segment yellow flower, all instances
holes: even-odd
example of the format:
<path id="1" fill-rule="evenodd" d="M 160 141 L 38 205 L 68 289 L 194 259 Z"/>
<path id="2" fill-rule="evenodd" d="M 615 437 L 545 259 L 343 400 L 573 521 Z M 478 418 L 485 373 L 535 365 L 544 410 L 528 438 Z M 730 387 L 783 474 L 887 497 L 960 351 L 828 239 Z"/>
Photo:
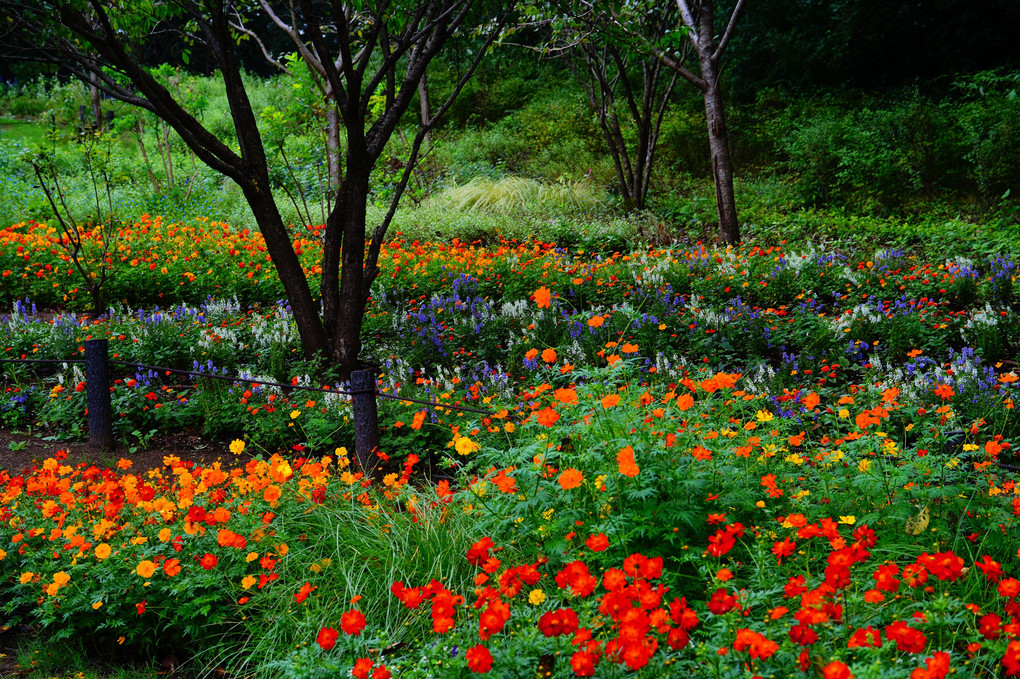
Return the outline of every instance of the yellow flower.
<path id="1" fill-rule="evenodd" d="M 846 419 L 850 416 L 849 410 L 848 410 L 844 408 L 838 411 L 838 416 L 842 419 Z"/>
<path id="2" fill-rule="evenodd" d="M 872 463 L 870 460 L 861 460 L 858 465 L 859 472 L 865 473 L 869 470 Z"/>
<path id="3" fill-rule="evenodd" d="M 143 560 L 136 566 L 136 573 L 143 578 L 150 578 L 156 570 L 156 566 L 155 563 L 149 560 Z"/>
<path id="4" fill-rule="evenodd" d="M 298 410 L 294 410 L 290 412 L 290 418 L 292 419 L 296 419 L 301 413 L 302 412 Z"/>
<path id="5" fill-rule="evenodd" d="M 58 586 L 63 586 L 67 584 L 70 580 L 70 575 L 63 571 L 60 571 L 54 574 L 54 583 Z"/>
<path id="6" fill-rule="evenodd" d="M 766 410 L 760 410 L 756 412 L 756 418 L 758 422 L 769 422 L 774 419 L 774 415 L 770 411 Z"/>
<path id="7" fill-rule="evenodd" d="M 546 599 L 546 594 L 540 589 L 535 588 L 531 591 L 528 596 L 528 601 L 532 604 L 537 606 L 543 603 Z"/>
<path id="8" fill-rule="evenodd" d="M 455 448 L 458 453 L 462 455 L 468 455 L 480 449 L 480 446 L 476 443 L 472 441 L 467 437 L 459 437 L 455 444 Z"/>
<path id="9" fill-rule="evenodd" d="M 172 535 L 172 531 L 168 528 L 164 528 L 159 531 L 158 538 L 161 542 L 167 542 L 171 539 Z"/>
<path id="10" fill-rule="evenodd" d="M 844 516 L 840 515 L 838 523 L 840 524 L 853 525 L 856 521 L 855 515 L 850 515 Z"/>
<path id="11" fill-rule="evenodd" d="M 760 500 L 755 503 L 756 507 L 761 508 L 765 508 L 766 505 L 764 501 Z"/>
<path id="12" fill-rule="evenodd" d="M 25 571 L 20 577 L 20 584 L 26 584 L 31 581 L 34 577 L 34 573 L 30 571 Z"/>
<path id="13" fill-rule="evenodd" d="M 0 549 L 0 560 L 2 560 L 6 558 L 7 554 L 4 550 Z"/>
<path id="14" fill-rule="evenodd" d="M 237 455 L 243 452 L 245 448 L 245 441 L 238 439 L 234 439 L 229 445 L 229 449 L 233 454 Z"/>
<path id="15" fill-rule="evenodd" d="M 249 576 L 244 577 L 241 582 L 242 588 L 246 590 L 249 589 L 258 582 L 258 578 L 252 575 L 247 575 Z"/>

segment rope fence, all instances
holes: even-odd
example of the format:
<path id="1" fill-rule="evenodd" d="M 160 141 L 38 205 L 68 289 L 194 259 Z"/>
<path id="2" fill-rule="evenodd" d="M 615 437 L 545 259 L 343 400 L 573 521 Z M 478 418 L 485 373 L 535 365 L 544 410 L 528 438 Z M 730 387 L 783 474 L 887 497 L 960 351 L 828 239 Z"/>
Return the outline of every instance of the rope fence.
<path id="1" fill-rule="evenodd" d="M 254 379 L 142 364 L 109 359 L 108 339 L 91 339 L 84 342 L 84 358 L 60 359 L 0 359 L 0 363 L 39 364 L 84 364 L 86 377 L 86 397 L 88 410 L 89 446 L 98 449 L 108 449 L 114 447 L 112 410 L 109 387 L 111 365 L 115 365 L 166 374 L 175 374 L 224 381 L 234 384 L 256 384 L 294 390 L 350 396 L 352 405 L 356 455 L 359 465 L 367 475 L 379 469 L 379 433 L 377 398 L 420 404 L 431 408 L 462 411 L 485 415 L 495 415 L 493 411 L 400 396 L 377 391 L 374 373 L 365 369 L 351 372 L 351 390 L 316 387 Z"/>

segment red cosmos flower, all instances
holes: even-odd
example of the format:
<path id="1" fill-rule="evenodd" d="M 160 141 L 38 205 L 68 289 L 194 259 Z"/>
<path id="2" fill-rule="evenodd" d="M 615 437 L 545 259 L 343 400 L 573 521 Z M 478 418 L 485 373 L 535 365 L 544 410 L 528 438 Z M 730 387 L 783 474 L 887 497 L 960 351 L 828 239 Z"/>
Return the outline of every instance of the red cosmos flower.
<path id="1" fill-rule="evenodd" d="M 146 607 L 146 602 L 145 598 L 140 602 L 135 604 L 137 611 L 138 615 L 144 614 Z"/>
<path id="2" fill-rule="evenodd" d="M 365 616 L 360 611 L 352 609 L 344 613 L 341 617 L 341 628 L 348 636 L 359 636 L 367 624 Z"/>
<path id="3" fill-rule="evenodd" d="M 979 623 L 978 632 L 983 635 L 986 639 L 992 640 L 998 638 L 1001 633 L 1001 620 L 1000 616 L 994 613 L 989 613 L 979 618 Z"/>
<path id="4" fill-rule="evenodd" d="M 749 629 L 743 628 L 737 630 L 736 634 L 736 638 L 732 646 L 733 650 L 740 652 L 746 649 L 752 659 L 767 659 L 773 655 L 779 648 L 778 644 L 764 636 Z"/>
<path id="5" fill-rule="evenodd" d="M 571 655 L 570 664 L 576 676 L 581 677 L 588 677 L 593 676 L 596 667 L 601 658 L 597 653 L 589 652 L 580 650 Z"/>
<path id="6" fill-rule="evenodd" d="M 910 679 L 943 679 L 948 675 L 950 668 L 950 655 L 946 652 L 939 651 L 934 653 L 932 657 L 925 660 L 925 668 L 917 668 L 910 674 Z"/>
<path id="7" fill-rule="evenodd" d="M 847 648 L 872 647 L 879 648 L 882 644 L 882 636 L 881 631 L 873 628 L 870 625 L 865 628 L 858 628 L 851 636 L 847 644 Z"/>
<path id="8" fill-rule="evenodd" d="M 487 673 L 492 669 L 493 661 L 490 651 L 484 646 L 479 644 L 467 650 L 465 657 L 469 671 L 476 673 Z"/>
<path id="9" fill-rule="evenodd" d="M 804 576 L 796 576 L 789 579 L 787 584 L 784 587 L 784 597 L 789 598 L 794 598 L 807 591 L 806 581 Z"/>
<path id="10" fill-rule="evenodd" d="M 733 609 L 736 604 L 736 600 L 735 596 L 729 594 L 725 588 L 718 588 L 711 597 L 707 605 L 709 611 L 716 615 L 721 615 Z"/>
<path id="11" fill-rule="evenodd" d="M 372 679 L 391 679 L 392 676 L 391 673 L 385 665 L 381 664 L 374 669 L 372 675 Z"/>
<path id="12" fill-rule="evenodd" d="M 899 651 L 911 653 L 917 653 L 923 651 L 927 641 L 926 636 L 921 632 L 911 627 L 905 621 L 897 621 L 887 626 L 884 630 L 886 638 L 895 642 Z"/>
<path id="13" fill-rule="evenodd" d="M 205 553 L 200 560 L 200 564 L 202 568 L 206 570 L 210 570 L 216 566 L 218 562 L 217 556 L 209 553 Z"/>
<path id="14" fill-rule="evenodd" d="M 775 541 L 771 552 L 776 556 L 778 565 L 782 563 L 782 559 L 794 553 L 796 549 L 796 543 L 788 537 L 781 541 Z"/>
<path id="15" fill-rule="evenodd" d="M 787 634 L 792 642 L 800 646 L 809 646 L 818 640 L 818 633 L 806 625 L 802 623 L 801 624 L 792 626 Z"/>
<path id="16" fill-rule="evenodd" d="M 905 566 L 902 573 L 902 581 L 910 587 L 915 588 L 922 586 L 926 583 L 928 576 L 928 572 L 924 566 L 918 563 Z"/>
<path id="17" fill-rule="evenodd" d="M 947 551 L 929 555 L 925 553 L 918 557 L 917 562 L 925 567 L 931 574 L 936 576 L 940 581 L 954 581 L 962 575 L 964 564 L 963 559 L 951 551 Z"/>
<path id="18" fill-rule="evenodd" d="M 854 676 L 847 665 L 840 661 L 836 660 L 831 662 L 822 669 L 823 679 L 853 679 Z"/>
<path id="19" fill-rule="evenodd" d="M 588 547 L 590 549 L 595 552 L 600 552 L 604 551 L 608 548 L 609 544 L 608 536 L 601 532 L 598 534 L 589 536 L 585 543 Z"/>
<path id="20" fill-rule="evenodd" d="M 1015 599 L 1020 592 L 1020 580 L 1010 577 L 1000 581 L 997 588 L 998 593 L 1005 598 Z"/>
<path id="21" fill-rule="evenodd" d="M 352 671 L 352 676 L 355 679 L 368 679 L 369 673 L 372 669 L 374 662 L 369 658 L 357 658 Z"/>
<path id="22" fill-rule="evenodd" d="M 630 670 L 635 671 L 640 669 L 647 665 L 651 657 L 657 649 L 657 643 L 653 637 L 645 643 L 637 642 L 624 644 L 620 655 Z"/>
<path id="23" fill-rule="evenodd" d="M 874 530 L 866 525 L 860 525 L 853 533 L 853 537 L 856 543 L 859 544 L 866 549 L 873 547 L 877 542 L 877 536 Z"/>
<path id="24" fill-rule="evenodd" d="M 484 537 L 473 544 L 466 554 L 466 558 L 472 565 L 479 566 L 489 557 L 489 551 L 494 545 L 493 540 L 489 537 Z"/>
<path id="25" fill-rule="evenodd" d="M 316 638 L 316 642 L 323 650 L 328 651 L 334 647 L 338 636 L 337 630 L 331 627 L 324 627 L 319 630 Z"/>
<path id="26" fill-rule="evenodd" d="M 299 592 L 293 595 L 296 603 L 301 603 L 306 600 L 310 593 L 318 588 L 313 586 L 307 582 L 300 588 Z"/>
<path id="27" fill-rule="evenodd" d="M 996 561 L 992 559 L 989 555 L 985 554 L 975 564 L 982 572 L 988 581 L 997 582 L 1001 579 L 1003 572 L 1001 565 Z"/>
<path id="28" fill-rule="evenodd" d="M 481 613 L 479 619 L 479 637 L 483 640 L 488 640 L 492 635 L 501 632 L 510 616 L 510 607 L 497 596 L 489 601 L 489 603 Z"/>
<path id="29" fill-rule="evenodd" d="M 897 591 L 901 583 L 895 576 L 899 573 L 899 567 L 895 564 L 885 564 L 874 571 L 873 576 L 876 582 L 876 589 L 883 591 L 893 592 Z"/>
<path id="30" fill-rule="evenodd" d="M 1009 643 L 1005 653 L 1000 662 L 1004 666 L 1006 676 L 1016 676 L 1020 675 L 1020 640 L 1014 640 Z"/>
<path id="31" fill-rule="evenodd" d="M 597 584 L 598 580 L 590 575 L 587 565 L 580 561 L 576 560 L 567 564 L 555 577 L 556 584 L 562 589 L 570 588 L 573 594 L 579 597 L 586 597 L 592 594 Z"/>
<path id="32" fill-rule="evenodd" d="M 650 559 L 639 553 L 635 553 L 625 558 L 623 565 L 623 569 L 627 575 L 633 578 L 657 579 L 661 577 L 663 561 L 661 556 Z"/>
<path id="33" fill-rule="evenodd" d="M 179 560 L 175 558 L 165 560 L 162 567 L 165 573 L 169 578 L 177 575 L 181 572 L 181 568 Z"/>
<path id="34" fill-rule="evenodd" d="M 688 607 L 685 596 L 674 600 L 670 604 L 670 614 L 671 620 L 683 630 L 688 631 L 692 629 L 698 625 L 699 621 L 696 611 Z"/>
<path id="35" fill-rule="evenodd" d="M 562 608 L 554 611 L 547 612 L 541 616 L 537 624 L 538 628 L 545 637 L 554 637 L 568 634 L 572 634 L 578 630 L 578 618 L 576 612 L 569 608 Z"/>

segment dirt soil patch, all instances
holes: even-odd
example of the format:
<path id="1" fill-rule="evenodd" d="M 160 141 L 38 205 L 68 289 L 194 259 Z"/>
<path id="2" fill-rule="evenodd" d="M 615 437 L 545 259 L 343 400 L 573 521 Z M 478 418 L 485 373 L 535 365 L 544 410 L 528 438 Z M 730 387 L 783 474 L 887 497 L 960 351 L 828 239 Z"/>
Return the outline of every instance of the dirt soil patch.
<path id="1" fill-rule="evenodd" d="M 13 474 L 27 470 L 62 451 L 66 456 L 64 463 L 74 466 L 81 462 L 102 467 L 114 467 L 121 458 L 132 461 L 129 471 L 136 473 L 163 467 L 165 457 L 172 456 L 204 466 L 219 460 L 229 464 L 244 463 L 250 458 L 246 455 L 235 456 L 228 450 L 229 440 L 203 437 L 193 432 L 183 431 L 152 438 L 145 448 L 139 448 L 133 452 L 120 442 L 111 450 L 99 450 L 91 448 L 87 441 L 52 440 L 52 436 L 46 432 L 35 434 L 0 428 L 0 469 Z"/>

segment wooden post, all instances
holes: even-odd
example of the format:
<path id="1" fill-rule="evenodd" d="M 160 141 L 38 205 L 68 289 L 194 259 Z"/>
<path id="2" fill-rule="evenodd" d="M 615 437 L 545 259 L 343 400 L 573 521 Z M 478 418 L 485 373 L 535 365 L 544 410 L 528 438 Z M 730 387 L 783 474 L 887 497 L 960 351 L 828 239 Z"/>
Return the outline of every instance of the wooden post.
<path id="1" fill-rule="evenodd" d="M 108 339 L 91 339 L 84 342 L 87 404 L 88 412 L 89 444 L 92 449 L 113 449 L 112 411 L 109 387 Z"/>
<path id="2" fill-rule="evenodd" d="M 376 382 L 374 372 L 366 370 L 357 370 L 351 372 L 351 383 L 352 401 L 355 435 L 355 453 L 363 474 L 367 477 L 376 475 L 380 469 L 377 453 L 379 449 L 379 431 L 376 392 Z"/>

